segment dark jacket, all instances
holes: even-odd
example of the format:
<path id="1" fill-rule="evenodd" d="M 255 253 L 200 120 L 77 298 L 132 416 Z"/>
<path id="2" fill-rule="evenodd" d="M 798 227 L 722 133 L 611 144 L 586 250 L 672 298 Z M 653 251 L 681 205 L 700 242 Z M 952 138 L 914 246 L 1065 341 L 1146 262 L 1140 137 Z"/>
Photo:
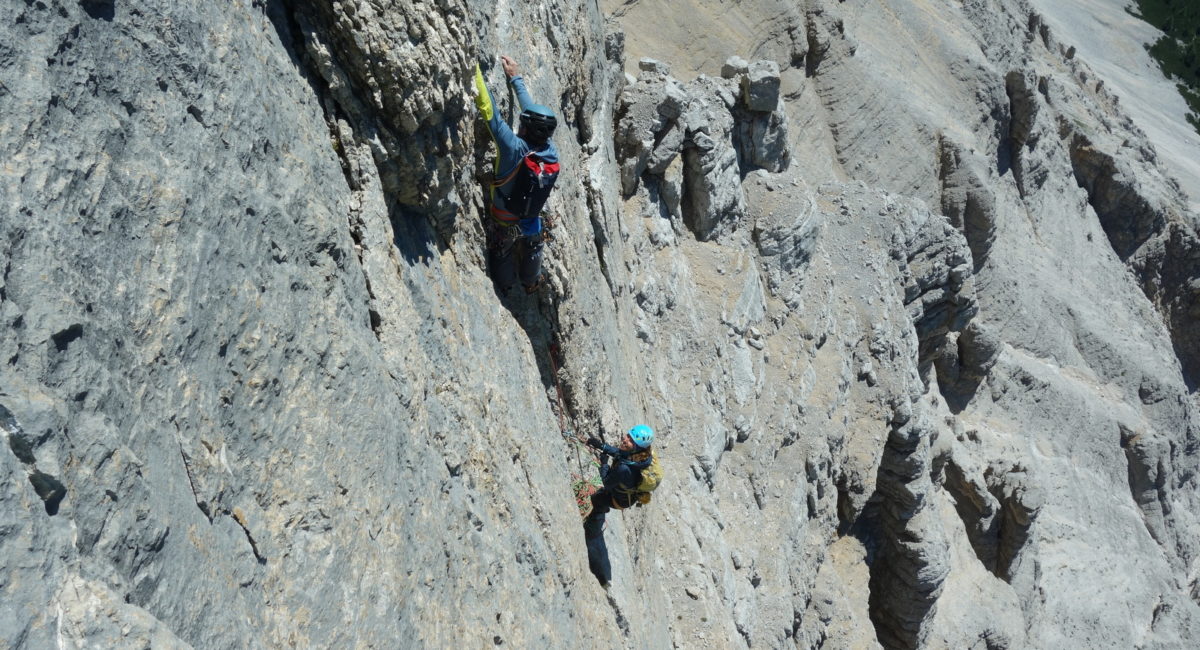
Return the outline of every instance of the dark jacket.
<path id="1" fill-rule="evenodd" d="M 642 471 L 652 463 L 650 458 L 639 461 L 632 460 L 630 456 L 641 452 L 626 453 L 610 445 L 603 445 L 599 450 L 612 458 L 612 464 L 602 476 L 604 489 L 613 495 L 619 506 L 623 508 L 630 506 L 642 478 Z"/>

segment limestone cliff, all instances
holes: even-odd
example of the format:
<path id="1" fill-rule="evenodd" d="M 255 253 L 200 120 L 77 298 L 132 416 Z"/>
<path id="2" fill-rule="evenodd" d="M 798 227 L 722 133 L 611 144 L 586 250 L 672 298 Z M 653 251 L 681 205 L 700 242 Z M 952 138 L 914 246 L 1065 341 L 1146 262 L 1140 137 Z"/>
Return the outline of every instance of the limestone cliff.
<path id="1" fill-rule="evenodd" d="M 1200 635 L 1200 401 L 1200 243 L 1188 191 L 1099 74 L 1023 0 L 938 3 L 728 0 L 483 3 L 475 0 L 234 0 L 224 3 L 13 0 L 0 30 L 0 202 L 0 322 L 0 645 L 7 647 L 582 647 L 1183 648 Z M 566 169 L 548 205 L 556 221 L 539 295 L 497 295 L 484 267 L 483 191 L 493 151 L 471 104 L 470 74 L 480 62 L 506 117 L 513 112 L 495 56 L 516 56 L 534 96 L 561 116 L 556 141 Z M 651 505 L 608 517 L 615 583 L 607 592 L 589 575 L 571 484 L 589 459 L 561 430 L 614 438 L 638 421 L 654 425 L 668 476 Z"/>

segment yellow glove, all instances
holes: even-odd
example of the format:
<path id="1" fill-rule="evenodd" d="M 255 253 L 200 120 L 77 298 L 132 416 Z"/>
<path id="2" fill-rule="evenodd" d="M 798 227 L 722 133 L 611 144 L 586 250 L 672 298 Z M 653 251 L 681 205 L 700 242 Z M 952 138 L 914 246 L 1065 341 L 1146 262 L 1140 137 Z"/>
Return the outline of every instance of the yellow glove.
<path id="1" fill-rule="evenodd" d="M 477 94 L 475 98 L 475 103 L 485 120 L 490 121 L 494 115 L 494 110 L 490 94 L 486 86 L 480 67 L 477 62 L 475 69 L 475 83 Z"/>

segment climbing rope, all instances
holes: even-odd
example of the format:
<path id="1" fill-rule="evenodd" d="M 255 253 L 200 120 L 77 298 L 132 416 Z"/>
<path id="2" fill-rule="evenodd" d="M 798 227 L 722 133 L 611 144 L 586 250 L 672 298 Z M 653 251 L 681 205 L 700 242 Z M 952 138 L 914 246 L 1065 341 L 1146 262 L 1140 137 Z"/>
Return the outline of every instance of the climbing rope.
<path id="1" fill-rule="evenodd" d="M 592 456 L 592 460 L 588 464 L 592 466 L 594 478 L 589 478 L 584 468 L 583 454 L 576 454 L 578 473 L 573 476 L 572 485 L 580 515 L 585 518 L 591 511 L 591 495 L 600 489 L 601 485 L 597 483 L 599 476 L 599 461 L 598 454 L 588 445 L 584 439 L 567 428 L 565 417 L 565 402 L 561 385 L 558 375 L 558 365 L 556 360 L 559 350 L 556 344 L 552 343 L 548 346 L 547 353 L 556 389 L 557 411 L 560 426 L 561 436 L 587 449 Z"/>
<path id="2" fill-rule="evenodd" d="M 565 419 L 565 411 L 563 391 L 558 376 L 558 366 L 556 360 L 556 356 L 559 351 L 557 344 L 550 342 L 547 352 L 555 385 L 558 407 L 556 410 L 559 421 L 561 434 L 566 438 L 587 447 L 586 440 L 580 437 L 567 427 Z"/>

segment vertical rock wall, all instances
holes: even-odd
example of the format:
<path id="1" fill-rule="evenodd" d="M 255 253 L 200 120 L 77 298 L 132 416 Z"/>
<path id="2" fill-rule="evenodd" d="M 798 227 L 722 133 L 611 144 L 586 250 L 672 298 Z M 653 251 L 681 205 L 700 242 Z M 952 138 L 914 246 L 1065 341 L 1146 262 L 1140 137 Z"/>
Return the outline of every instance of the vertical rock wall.
<path id="1" fill-rule="evenodd" d="M 0 317 L 8 334 L 0 340 L 0 637 L 4 646 L 311 647 L 1180 647 L 1200 633 L 1196 582 L 1195 219 L 1149 145 L 1094 76 L 1024 3 L 967 2 L 929 13 L 922 3 L 739 2 L 632 3 L 606 23 L 596 3 L 480 3 L 470 0 L 178 3 L 13 2 L 0 37 L 0 203 Z M 470 74 L 479 61 L 507 119 L 514 114 L 495 56 L 515 55 L 535 98 L 558 111 L 564 173 L 549 204 L 555 219 L 542 294 L 497 296 L 486 273 L 481 221 L 491 145 L 471 106 Z M 668 477 L 651 505 L 608 517 L 615 584 L 602 591 L 588 572 L 571 484 L 590 459 L 560 429 L 614 439 L 636 421 L 654 425 Z"/>

